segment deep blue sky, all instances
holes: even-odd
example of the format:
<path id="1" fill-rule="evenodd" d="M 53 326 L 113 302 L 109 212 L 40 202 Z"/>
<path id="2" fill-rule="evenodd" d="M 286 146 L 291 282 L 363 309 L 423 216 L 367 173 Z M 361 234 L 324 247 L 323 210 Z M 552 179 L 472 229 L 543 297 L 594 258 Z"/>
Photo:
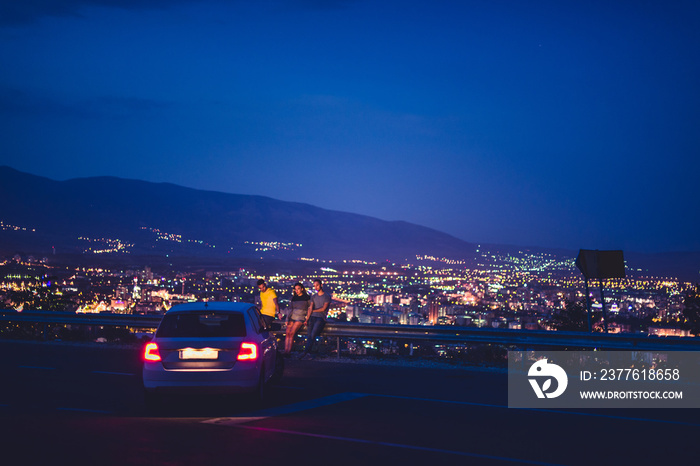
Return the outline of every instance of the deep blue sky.
<path id="1" fill-rule="evenodd" d="M 635 251 L 700 250 L 700 2 L 653 0 L 371 1 L 1 0 L 0 11 L 0 164 L 55 179 L 108 175 L 242 194 L 254 194 L 428 226 L 472 242 Z"/>

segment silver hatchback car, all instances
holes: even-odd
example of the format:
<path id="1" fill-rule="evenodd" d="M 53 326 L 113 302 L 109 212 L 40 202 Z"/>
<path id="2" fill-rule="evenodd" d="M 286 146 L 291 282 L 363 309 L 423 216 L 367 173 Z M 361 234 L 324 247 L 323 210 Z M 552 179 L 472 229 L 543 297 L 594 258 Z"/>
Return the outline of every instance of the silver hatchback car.
<path id="1" fill-rule="evenodd" d="M 152 340 L 146 344 L 143 353 L 143 383 L 147 405 L 158 404 L 160 394 L 197 392 L 212 393 L 251 393 L 262 400 L 266 386 L 271 379 L 281 377 L 283 359 L 278 354 L 276 337 L 271 331 L 279 329 L 279 324 L 273 324 L 272 328 L 266 326 L 256 307 L 246 303 L 220 302 L 198 302 L 176 305 L 166 312 Z"/>

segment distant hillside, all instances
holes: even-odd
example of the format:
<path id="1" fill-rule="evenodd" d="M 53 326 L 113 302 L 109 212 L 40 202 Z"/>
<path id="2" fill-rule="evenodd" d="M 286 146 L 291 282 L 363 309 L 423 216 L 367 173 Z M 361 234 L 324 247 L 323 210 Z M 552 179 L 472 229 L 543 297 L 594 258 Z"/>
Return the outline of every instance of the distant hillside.
<path id="1" fill-rule="evenodd" d="M 48 256 L 54 248 L 60 253 L 120 249 L 114 254 L 149 255 L 170 254 L 178 256 L 257 257 L 394 260 L 413 258 L 417 255 L 431 255 L 467 259 L 474 258 L 474 245 L 432 229 L 404 222 L 389 222 L 366 216 L 327 210 L 305 204 L 286 202 L 264 197 L 196 190 L 165 183 L 153 183 L 109 177 L 100 177 L 57 181 L 20 172 L 8 167 L 0 167 L 0 252 L 7 254 L 18 252 Z"/>
<path id="2" fill-rule="evenodd" d="M 477 256 L 486 251 L 516 253 L 521 249 L 575 259 L 577 252 L 523 246 L 483 245 L 478 255 L 475 245 L 429 228 L 404 222 L 389 222 L 366 216 L 322 209 L 306 204 L 285 202 L 265 197 L 196 190 L 165 183 L 153 183 L 109 177 L 100 177 L 57 181 L 25 173 L 0 165 L 0 256 L 19 255 L 50 256 L 54 250 L 59 255 L 78 255 L 91 263 L 112 264 L 142 257 L 150 263 L 178 258 L 190 264 L 216 263 L 225 266 L 229 258 L 243 260 L 266 259 L 267 263 L 305 258 L 326 259 L 356 259 L 373 261 L 415 259 L 417 255 L 458 259 L 464 267 L 477 266 Z M 700 283 L 700 252 L 683 252 L 646 254 L 624 251 L 630 272 L 638 275 L 674 277 Z"/>

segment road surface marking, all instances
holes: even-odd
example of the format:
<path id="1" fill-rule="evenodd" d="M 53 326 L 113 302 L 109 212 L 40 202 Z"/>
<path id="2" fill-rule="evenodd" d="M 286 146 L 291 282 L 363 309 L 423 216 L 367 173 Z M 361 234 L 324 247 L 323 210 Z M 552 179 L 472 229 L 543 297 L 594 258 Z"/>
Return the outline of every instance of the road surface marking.
<path id="1" fill-rule="evenodd" d="M 367 394 L 357 393 L 351 393 L 342 393 L 325 397 L 282 406 L 246 413 L 240 417 L 230 417 L 218 418 L 202 421 L 205 423 L 210 423 L 220 425 L 237 425 L 243 423 L 304 411 L 320 407 L 327 406 L 368 396 Z"/>
<path id="2" fill-rule="evenodd" d="M 567 411 L 532 408 L 509 408 L 509 406 L 488 404 L 472 402 L 454 401 L 413 397 L 396 396 L 390 395 L 368 395 L 369 396 L 400 399 L 404 399 L 414 401 L 421 401 L 443 403 L 456 404 L 470 406 L 475 406 L 493 408 L 550 413 L 569 415 L 593 417 L 631 421 L 669 424 L 696 427 L 700 427 L 700 424 L 682 421 L 677 421 L 657 419 L 628 417 L 624 416 L 592 413 L 588 413 L 573 411 Z"/>
<path id="3" fill-rule="evenodd" d="M 336 436 L 247 425 L 244 424 L 282 415 L 295 413 L 343 402 L 367 397 L 390 398 L 417 401 L 452 404 L 502 409 L 509 409 L 507 406 L 463 401 L 455 401 L 413 397 L 348 392 L 283 406 L 271 408 L 249 413 L 239 417 L 231 417 L 210 419 L 202 422 L 213 424 L 266 432 L 301 436 L 390 447 L 448 454 L 467 457 L 505 461 L 522 464 L 545 465 L 550 465 L 554 464 L 529 460 L 434 448 Z M 519 409 L 526 411 L 615 419 L 627 421 L 660 423 L 699 427 L 700 425 L 686 422 L 607 415 L 591 413 L 538 409 Z"/>
<path id="4" fill-rule="evenodd" d="M 348 392 L 308 401 L 247 413 L 242 416 L 210 419 L 202 422 L 223 425 L 237 425 L 286 414 L 290 414 L 346 401 L 367 397 L 377 397 L 452 404 L 502 409 L 516 409 L 508 406 L 473 402 L 444 400 L 414 397 Z M 578 416 L 593 417 L 630 421 L 677 425 L 695 427 L 700 427 L 699 423 L 658 419 L 642 418 L 592 413 L 529 408 L 518 408 L 516 410 Z"/>

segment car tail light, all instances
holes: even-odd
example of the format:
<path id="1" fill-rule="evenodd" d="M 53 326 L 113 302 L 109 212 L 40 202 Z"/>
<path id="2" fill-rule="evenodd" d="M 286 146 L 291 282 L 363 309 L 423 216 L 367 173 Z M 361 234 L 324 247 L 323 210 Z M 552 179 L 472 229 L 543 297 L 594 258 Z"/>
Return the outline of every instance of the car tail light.
<path id="1" fill-rule="evenodd" d="M 237 359 L 240 361 L 247 360 L 256 360 L 258 355 L 257 346 L 255 343 L 249 343 L 243 342 L 241 346 Z"/>
<path id="2" fill-rule="evenodd" d="M 152 342 L 146 344 L 143 357 L 145 361 L 154 362 L 162 361 L 157 344 Z"/>

